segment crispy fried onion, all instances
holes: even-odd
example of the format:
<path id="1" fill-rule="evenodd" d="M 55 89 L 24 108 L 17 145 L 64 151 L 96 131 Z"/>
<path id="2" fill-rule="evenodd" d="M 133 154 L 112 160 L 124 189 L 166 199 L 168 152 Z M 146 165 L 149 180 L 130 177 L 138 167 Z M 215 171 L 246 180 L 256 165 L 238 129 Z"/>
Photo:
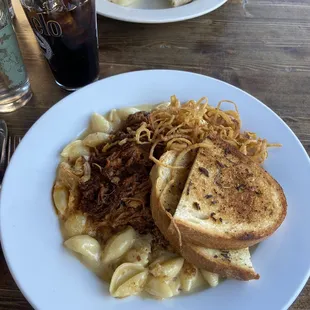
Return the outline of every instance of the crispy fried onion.
<path id="1" fill-rule="evenodd" d="M 261 163 L 268 157 L 267 147 L 276 147 L 280 144 L 269 144 L 266 139 L 259 138 L 255 133 L 241 131 L 241 120 L 237 105 L 233 101 L 225 100 L 220 101 L 216 107 L 209 105 L 208 101 L 205 97 L 197 101 L 191 100 L 182 105 L 176 97 L 172 95 L 170 105 L 164 108 L 153 110 L 150 115 L 150 124 L 143 123 L 136 131 L 134 136 L 138 144 L 152 143 L 152 147 L 150 153 L 151 160 L 158 164 L 163 165 L 154 155 L 155 148 L 159 145 L 167 150 L 174 150 L 181 151 L 185 149 L 192 150 L 192 146 L 202 143 L 204 139 L 211 135 L 218 136 L 224 140 L 238 148 L 242 153 L 250 157 L 256 162 Z M 224 103 L 234 106 L 232 110 L 222 110 L 221 108 Z M 173 167 L 169 166 L 169 168 L 179 168 Z"/>

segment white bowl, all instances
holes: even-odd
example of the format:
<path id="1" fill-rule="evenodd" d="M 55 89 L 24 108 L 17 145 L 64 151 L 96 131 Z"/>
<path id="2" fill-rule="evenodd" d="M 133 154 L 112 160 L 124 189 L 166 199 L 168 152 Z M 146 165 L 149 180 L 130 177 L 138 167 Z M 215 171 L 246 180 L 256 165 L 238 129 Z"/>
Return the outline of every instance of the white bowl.
<path id="1" fill-rule="evenodd" d="M 310 216 L 309 200 L 310 166 L 309 158 L 298 139 L 282 120 L 261 102 L 239 89 L 218 80 L 200 75 L 177 71 L 156 70 L 135 72 L 120 75 L 99 81 L 68 96 L 45 113 L 31 128 L 20 144 L 13 157 L 5 175 L 1 198 L 1 234 L 3 250 L 12 275 L 25 296 L 34 307 L 41 310 L 130 309 L 140 310 L 149 309 L 176 309 L 180 310 L 204 308 L 215 310 L 238 309 L 236 310 L 286 309 L 295 299 L 308 279 L 310 263 L 310 243 L 306 239 L 310 232 L 309 220 Z M 231 280 L 225 281 L 215 288 L 163 301 L 133 297 L 122 300 L 118 300 L 109 296 L 107 285 L 103 284 L 74 257 L 63 246 L 58 220 L 51 200 L 51 193 L 60 152 L 67 143 L 75 138 L 87 127 L 90 115 L 94 112 L 104 113 L 113 108 L 151 103 L 158 103 L 169 98 L 171 94 L 175 94 L 183 101 L 208 96 L 210 103 L 214 105 L 222 99 L 230 99 L 237 103 L 243 122 L 243 129 L 251 130 L 273 142 L 283 143 L 283 147 L 271 149 L 265 167 L 283 187 L 288 201 L 288 215 L 280 229 L 271 237 L 260 244 L 253 254 L 253 265 L 262 278 L 258 281 L 242 282 Z"/>

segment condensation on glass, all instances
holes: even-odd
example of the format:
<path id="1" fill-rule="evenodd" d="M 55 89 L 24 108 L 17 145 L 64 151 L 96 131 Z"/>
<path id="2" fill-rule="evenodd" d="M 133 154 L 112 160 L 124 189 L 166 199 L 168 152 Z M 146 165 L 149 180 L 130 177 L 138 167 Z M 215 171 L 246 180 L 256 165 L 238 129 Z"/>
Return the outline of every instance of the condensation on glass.
<path id="1" fill-rule="evenodd" d="M 31 99 L 32 95 L 28 77 L 24 65 L 18 43 L 14 30 L 8 6 L 6 0 L 0 0 L 0 112 L 11 112 L 23 106 Z"/>
<path id="2" fill-rule="evenodd" d="M 7 0 L 9 10 L 11 18 L 14 19 L 15 15 L 14 9 L 12 5 L 12 1 L 11 0 Z"/>

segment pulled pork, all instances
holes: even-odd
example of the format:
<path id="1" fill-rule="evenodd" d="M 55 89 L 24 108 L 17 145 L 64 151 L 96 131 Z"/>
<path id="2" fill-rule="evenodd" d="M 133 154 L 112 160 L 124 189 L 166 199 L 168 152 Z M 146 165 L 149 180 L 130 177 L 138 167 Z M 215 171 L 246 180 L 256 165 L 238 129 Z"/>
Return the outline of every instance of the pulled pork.
<path id="1" fill-rule="evenodd" d="M 150 206 L 150 202 L 151 182 L 149 176 L 153 163 L 149 158 L 150 144 L 137 144 L 131 141 L 121 145 L 117 144 L 105 152 L 97 151 L 90 156 L 89 163 L 91 167 L 91 178 L 86 182 L 79 185 L 81 194 L 80 207 L 81 211 L 86 213 L 97 225 L 97 236 L 103 243 L 110 235 L 122 230 L 129 225 L 142 234 L 152 233 L 154 237 L 154 242 L 162 246 L 166 247 L 167 243 L 154 223 L 151 213 Z M 112 142 L 132 138 L 133 132 L 141 126 L 142 122 L 149 123 L 148 114 L 144 112 L 139 112 L 128 117 L 123 127 L 115 136 Z"/>

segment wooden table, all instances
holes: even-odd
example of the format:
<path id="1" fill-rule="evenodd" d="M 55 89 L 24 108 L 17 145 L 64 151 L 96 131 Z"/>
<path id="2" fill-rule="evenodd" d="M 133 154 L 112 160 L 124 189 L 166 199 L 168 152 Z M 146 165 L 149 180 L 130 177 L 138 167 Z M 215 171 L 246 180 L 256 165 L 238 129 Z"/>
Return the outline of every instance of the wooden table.
<path id="1" fill-rule="evenodd" d="M 129 71 L 154 68 L 165 68 L 186 70 L 201 73 L 223 80 L 248 92 L 261 100 L 279 114 L 298 136 L 308 152 L 310 151 L 310 0 L 242 0 L 232 0 L 211 14 L 185 22 L 162 25 L 129 24 L 98 16 L 100 51 L 100 74 L 101 78 Z M 15 0 L 14 5 L 17 17 L 16 30 L 34 94 L 34 98 L 23 109 L 11 114 L 1 115 L 7 122 L 11 135 L 24 135 L 33 123 L 50 107 L 68 94 L 55 84 L 50 70 L 41 53 L 19 3 Z M 0 280 L 0 309 L 8 310 L 32 309 L 20 292 L 11 276 L 1 252 L 0 263 L 2 276 Z M 310 281 L 291 308 L 295 310 L 310 309 Z"/>

